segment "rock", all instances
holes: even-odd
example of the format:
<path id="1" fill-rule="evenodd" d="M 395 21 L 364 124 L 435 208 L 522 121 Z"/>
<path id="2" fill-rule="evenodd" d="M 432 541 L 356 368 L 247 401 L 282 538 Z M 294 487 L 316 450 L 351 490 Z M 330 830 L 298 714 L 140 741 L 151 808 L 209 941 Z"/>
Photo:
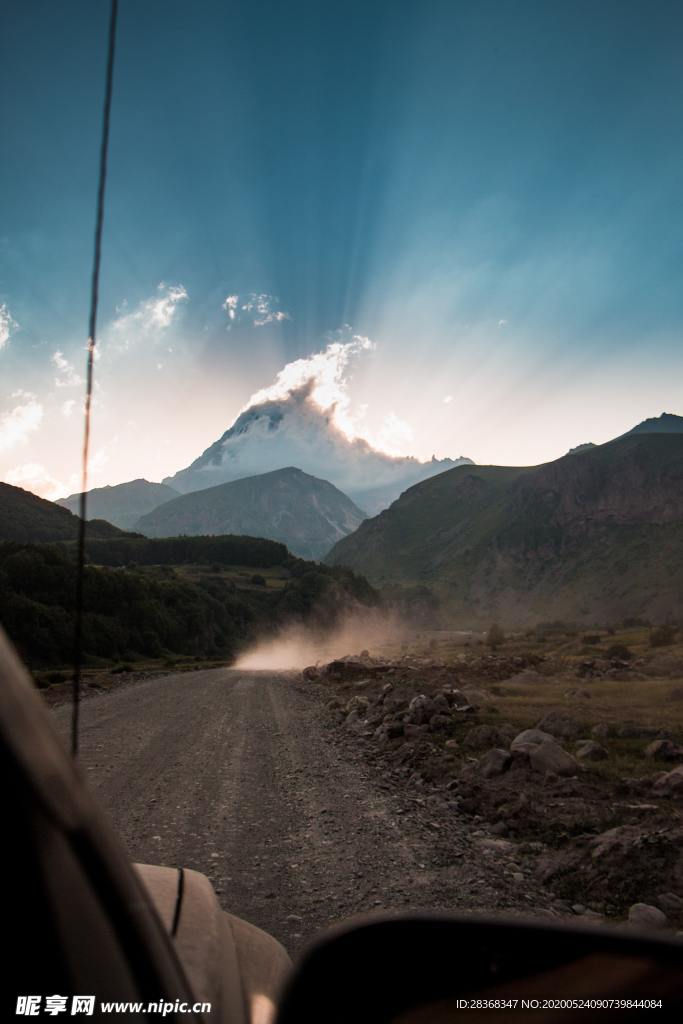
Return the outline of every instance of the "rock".
<path id="1" fill-rule="evenodd" d="M 669 921 L 667 917 L 661 910 L 654 906 L 643 903 L 635 903 L 629 908 L 628 915 L 628 921 L 630 925 L 640 928 L 661 930 L 669 927 Z"/>
<path id="2" fill-rule="evenodd" d="M 672 741 L 667 739 L 655 739 L 645 749 L 644 753 L 647 758 L 658 761 L 676 761 L 683 760 L 683 748 Z"/>
<path id="3" fill-rule="evenodd" d="M 670 796 L 679 795 L 683 795 L 683 764 L 669 772 L 658 777 L 654 784 L 653 789 L 657 794 Z"/>
<path id="4" fill-rule="evenodd" d="M 550 734 L 538 729 L 527 729 L 517 735 L 512 741 L 510 745 L 510 750 L 514 755 L 517 754 L 527 756 L 533 748 L 547 741 L 554 741 L 554 739 Z"/>
<path id="5" fill-rule="evenodd" d="M 660 909 L 666 914 L 675 915 L 680 914 L 683 910 L 683 898 L 673 892 L 669 892 L 660 895 L 656 898 L 656 902 Z"/>
<path id="6" fill-rule="evenodd" d="M 417 725 L 407 722 L 404 725 L 404 733 L 406 737 L 414 738 L 422 735 L 428 731 L 428 725 Z"/>
<path id="7" fill-rule="evenodd" d="M 606 723 L 600 723 L 591 728 L 591 735 L 597 739 L 603 739 L 609 737 L 611 734 L 611 727 Z"/>
<path id="8" fill-rule="evenodd" d="M 383 723 L 382 728 L 387 740 L 395 739 L 403 736 L 405 728 L 403 722 L 394 721 Z"/>
<path id="9" fill-rule="evenodd" d="M 679 686 L 672 689 L 669 694 L 669 699 L 674 701 L 678 701 L 683 700 L 683 687 Z"/>
<path id="10" fill-rule="evenodd" d="M 303 678 L 309 681 L 315 680 L 319 678 L 321 674 L 317 666 L 309 666 L 304 668 L 302 672 Z"/>
<path id="11" fill-rule="evenodd" d="M 592 695 L 589 690 L 572 688 L 564 692 L 564 698 L 568 700 L 580 700 L 591 699 Z"/>
<path id="12" fill-rule="evenodd" d="M 463 740 L 463 746 L 469 749 L 484 749 L 488 747 L 499 746 L 501 739 L 497 728 L 489 724 L 481 724 L 469 729 Z"/>
<path id="13" fill-rule="evenodd" d="M 423 694 L 420 694 L 412 699 L 409 704 L 406 714 L 406 721 L 412 724 L 419 725 L 426 725 L 437 712 L 437 707 L 432 699 Z"/>
<path id="14" fill-rule="evenodd" d="M 459 750 L 460 744 L 456 739 L 452 738 L 445 741 L 444 749 L 451 751 L 455 751 Z"/>
<path id="15" fill-rule="evenodd" d="M 607 749 L 600 744 L 592 740 L 584 740 L 579 743 L 576 748 L 576 756 L 579 760 L 598 761 L 607 759 L 609 756 Z"/>
<path id="16" fill-rule="evenodd" d="M 551 711 L 544 716 L 538 724 L 537 728 L 556 737 L 571 739 L 578 737 L 582 730 L 582 726 L 577 720 L 572 717 L 556 711 Z"/>
<path id="17" fill-rule="evenodd" d="M 487 753 L 479 762 L 479 769 L 482 775 L 486 778 L 502 775 L 510 766 L 512 762 L 512 756 L 508 751 L 498 748 L 494 748 Z"/>
<path id="18" fill-rule="evenodd" d="M 442 714 L 434 714 L 429 721 L 429 730 L 432 732 L 436 732 L 445 731 L 451 727 L 451 718 Z"/>
<path id="19" fill-rule="evenodd" d="M 559 776 L 570 776 L 576 774 L 579 767 L 576 760 L 555 741 L 551 739 L 543 742 L 533 747 L 529 754 L 529 762 L 533 771 L 548 773 L 553 773 Z"/>
<path id="20" fill-rule="evenodd" d="M 636 723 L 624 723 L 616 728 L 616 734 L 619 738 L 630 739 L 650 738 L 658 736 L 661 730 L 655 727 L 640 725 Z"/>
<path id="21" fill-rule="evenodd" d="M 438 693 L 433 699 L 434 705 L 436 706 L 438 714 L 448 715 L 450 711 L 450 704 L 443 693 Z"/>
<path id="22" fill-rule="evenodd" d="M 571 910 L 577 915 L 582 915 L 586 913 L 586 908 L 583 904 L 577 903 L 571 906 Z"/>
<path id="23" fill-rule="evenodd" d="M 509 830 L 508 825 L 503 821 L 499 821 L 490 827 L 489 832 L 494 836 L 502 836 L 506 835 Z"/>
<path id="24" fill-rule="evenodd" d="M 452 688 L 445 688 L 441 691 L 441 695 L 447 700 L 449 706 L 461 706 L 467 704 L 468 702 L 461 690 Z"/>
<path id="25" fill-rule="evenodd" d="M 360 715 L 364 715 L 369 707 L 369 701 L 367 697 L 355 695 L 347 703 L 345 707 L 346 714 L 349 714 L 354 711 L 357 711 Z"/>

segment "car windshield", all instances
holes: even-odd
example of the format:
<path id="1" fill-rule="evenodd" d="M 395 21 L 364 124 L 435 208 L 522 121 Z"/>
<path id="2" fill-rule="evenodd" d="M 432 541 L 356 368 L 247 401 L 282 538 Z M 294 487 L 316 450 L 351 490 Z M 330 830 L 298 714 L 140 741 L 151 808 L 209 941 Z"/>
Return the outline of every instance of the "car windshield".
<path id="1" fill-rule="evenodd" d="M 196 870 L 210 879 L 222 908 L 270 932 L 296 957 L 327 926 L 376 911 L 461 911 L 653 930 L 672 936 L 683 927 L 683 500 L 681 122 L 683 118 L 682 7 L 667 0 L 362 2 L 163 0 L 119 4 L 114 50 L 108 51 L 109 3 L 24 1 L 3 11 L 0 107 L 6 158 L 0 164 L 0 620 L 68 745 L 72 740 L 74 631 L 79 609 L 79 765 L 134 863 Z M 85 394 L 90 414 L 86 499 L 81 471 Z M 100 183 L 100 264 L 92 267 Z M 86 513 L 82 574 L 78 569 L 80 517 Z"/>

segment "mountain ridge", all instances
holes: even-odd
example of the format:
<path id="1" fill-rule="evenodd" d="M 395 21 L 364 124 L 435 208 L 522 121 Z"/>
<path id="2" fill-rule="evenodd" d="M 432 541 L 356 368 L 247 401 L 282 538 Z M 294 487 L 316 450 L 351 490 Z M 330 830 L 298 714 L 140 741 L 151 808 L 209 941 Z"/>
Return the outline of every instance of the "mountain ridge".
<path id="1" fill-rule="evenodd" d="M 255 535 L 283 542 L 298 557 L 321 558 L 338 539 L 354 531 L 365 517 L 365 513 L 354 504 L 349 497 L 329 482 L 305 473 L 296 466 L 283 468 L 188 493 L 160 506 L 137 521 L 136 529 L 146 535 L 156 537 L 179 534 L 204 535 L 231 533 Z"/>
<path id="2" fill-rule="evenodd" d="M 88 491 L 88 519 L 102 518 L 125 530 L 132 529 L 139 518 L 165 502 L 178 496 L 179 492 L 161 483 L 150 482 L 142 477 L 119 484 L 93 488 Z M 54 503 L 69 510 L 75 515 L 79 514 L 81 493 L 77 492 Z"/>
<path id="3" fill-rule="evenodd" d="M 373 584 L 427 584 L 435 587 L 452 608 L 473 621 L 499 617 L 516 624 L 551 617 L 604 621 L 606 616 L 622 614 L 663 614 L 683 612 L 683 587 L 677 583 L 673 569 L 683 572 L 683 437 L 680 433 L 645 432 L 627 434 L 610 442 L 534 467 L 459 467 L 410 488 L 389 509 L 362 524 L 356 533 L 337 543 L 325 561 L 354 568 L 362 564 L 364 573 Z"/>

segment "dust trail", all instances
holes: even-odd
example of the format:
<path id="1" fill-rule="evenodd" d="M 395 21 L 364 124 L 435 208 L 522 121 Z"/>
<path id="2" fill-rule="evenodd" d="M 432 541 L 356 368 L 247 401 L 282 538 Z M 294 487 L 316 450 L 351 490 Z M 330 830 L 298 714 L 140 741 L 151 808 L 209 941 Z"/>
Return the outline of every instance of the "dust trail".
<path id="1" fill-rule="evenodd" d="M 336 628 L 324 632 L 316 631 L 301 625 L 287 627 L 268 640 L 261 640 L 242 654 L 235 664 L 235 668 L 274 670 L 301 669 L 307 666 L 332 660 L 367 649 L 372 653 L 393 643 L 399 643 L 406 635 L 408 628 L 400 616 L 366 610 L 363 614 L 356 612 L 348 616 Z"/>

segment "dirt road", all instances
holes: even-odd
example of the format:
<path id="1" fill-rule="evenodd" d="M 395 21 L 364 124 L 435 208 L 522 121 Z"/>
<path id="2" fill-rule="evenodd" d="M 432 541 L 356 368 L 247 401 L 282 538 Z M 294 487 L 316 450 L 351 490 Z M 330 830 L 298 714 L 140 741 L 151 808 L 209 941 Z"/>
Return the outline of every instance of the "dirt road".
<path id="1" fill-rule="evenodd" d="M 398 794 L 326 729 L 319 698 L 292 675 L 220 669 L 158 677 L 85 702 L 82 709 L 81 763 L 134 861 L 194 868 L 209 875 L 224 907 L 275 934 L 294 955 L 324 926 L 355 914 L 375 910 L 529 907 L 534 901 L 533 887 L 493 840 L 468 834 L 466 825 L 430 819 L 429 799 Z M 68 730 L 69 708 L 65 705 L 54 710 L 61 731 Z"/>

